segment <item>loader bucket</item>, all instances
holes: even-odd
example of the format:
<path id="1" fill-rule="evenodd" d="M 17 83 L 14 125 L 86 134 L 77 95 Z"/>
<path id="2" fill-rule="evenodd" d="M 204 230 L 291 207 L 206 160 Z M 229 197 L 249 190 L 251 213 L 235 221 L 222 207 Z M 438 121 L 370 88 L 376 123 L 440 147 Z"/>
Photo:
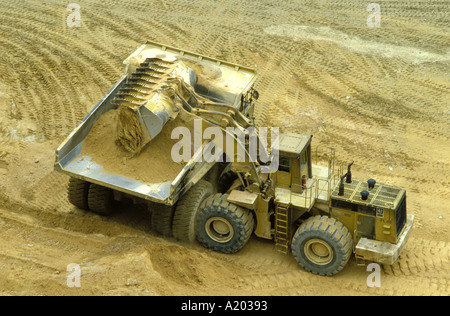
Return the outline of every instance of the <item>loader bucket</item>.
<path id="1" fill-rule="evenodd" d="M 144 106 L 140 108 L 140 114 L 151 139 L 155 138 L 161 131 L 163 127 L 171 116 L 169 112 L 164 110 L 154 113 L 150 110 Z"/>
<path id="2" fill-rule="evenodd" d="M 139 154 L 147 144 L 159 134 L 167 122 L 177 116 L 179 110 L 176 105 L 173 97 L 175 89 L 179 89 L 177 85 L 172 83 L 173 80 L 183 80 L 181 74 L 188 78 L 192 77 L 191 70 L 181 62 L 169 61 L 157 58 L 147 58 L 134 72 L 129 75 L 127 82 L 121 90 L 116 95 L 112 102 L 119 106 L 118 142 L 128 151 L 134 155 Z"/>

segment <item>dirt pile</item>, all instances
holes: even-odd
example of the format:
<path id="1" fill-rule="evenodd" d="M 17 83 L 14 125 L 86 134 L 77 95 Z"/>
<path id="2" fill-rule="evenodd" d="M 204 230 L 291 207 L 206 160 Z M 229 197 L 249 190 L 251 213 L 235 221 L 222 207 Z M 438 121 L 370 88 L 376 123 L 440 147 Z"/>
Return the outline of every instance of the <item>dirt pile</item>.
<path id="1" fill-rule="evenodd" d="M 146 183 L 157 183 L 171 181 L 178 175 L 185 165 L 185 162 L 175 162 L 171 157 L 172 147 L 180 140 L 171 138 L 172 131 L 175 127 L 180 126 L 190 128 L 190 125 L 186 124 L 179 118 L 169 123 L 163 128 L 162 132 L 149 142 L 138 155 L 134 155 L 124 149 L 118 139 L 118 120 L 119 110 L 110 110 L 99 118 L 84 141 L 81 156 L 89 156 L 98 164 L 104 167 L 105 172 L 120 175 Z"/>

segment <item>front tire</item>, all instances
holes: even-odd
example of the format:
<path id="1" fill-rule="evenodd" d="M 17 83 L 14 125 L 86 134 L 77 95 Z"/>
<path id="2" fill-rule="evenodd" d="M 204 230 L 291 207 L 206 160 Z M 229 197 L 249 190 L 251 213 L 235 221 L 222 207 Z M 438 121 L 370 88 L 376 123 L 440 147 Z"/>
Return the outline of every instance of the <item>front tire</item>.
<path id="1" fill-rule="evenodd" d="M 340 222 L 327 216 L 322 216 L 318 215 L 310 218 L 303 223 L 297 230 L 293 238 L 291 248 L 293 254 L 298 263 L 306 270 L 315 274 L 325 275 L 330 276 L 336 274 L 344 268 L 352 253 L 353 242 L 350 234 L 346 227 Z"/>
<path id="2" fill-rule="evenodd" d="M 254 221 L 253 214 L 249 211 L 227 201 L 228 194 L 215 194 L 204 201 L 200 207 L 197 222 L 197 240 L 205 247 L 221 253 L 234 253 L 240 250 L 248 241 L 253 231 L 254 225 Z"/>

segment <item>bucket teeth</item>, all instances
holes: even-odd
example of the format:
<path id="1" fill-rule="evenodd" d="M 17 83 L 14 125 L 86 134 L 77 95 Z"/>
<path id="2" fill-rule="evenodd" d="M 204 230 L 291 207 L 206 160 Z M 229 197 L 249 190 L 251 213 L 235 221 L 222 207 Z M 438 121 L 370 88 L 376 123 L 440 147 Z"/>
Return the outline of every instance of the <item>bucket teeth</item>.
<path id="1" fill-rule="evenodd" d="M 168 69 L 170 68 L 162 65 L 153 64 L 149 64 L 148 69 L 151 70 L 163 72 L 167 70 Z"/>
<path id="2" fill-rule="evenodd" d="M 126 93 L 141 92 L 147 94 L 148 94 L 155 90 L 153 88 L 145 87 L 141 85 L 131 84 L 124 84 L 124 87 L 118 91 L 120 92 L 118 93 Z"/>
<path id="3" fill-rule="evenodd" d="M 150 98 L 163 81 L 168 79 L 167 75 L 173 70 L 174 63 L 162 60 L 158 58 L 147 58 L 129 77 L 127 81 L 114 97 L 111 103 L 121 106 L 135 107 L 143 104 Z"/>
<path id="4" fill-rule="evenodd" d="M 136 69 L 136 73 L 141 74 L 149 74 L 162 75 L 166 74 L 166 71 L 163 71 L 168 69 L 166 69 L 154 67 L 152 68 L 148 67 L 144 67 L 146 68 L 138 68 Z"/>
<path id="5" fill-rule="evenodd" d="M 131 76 L 131 78 L 134 78 L 148 80 L 161 80 L 161 76 L 158 75 L 153 73 L 133 73 Z"/>
<path id="6" fill-rule="evenodd" d="M 133 99 L 145 101 L 148 94 L 137 91 L 133 91 L 128 93 L 124 92 L 120 92 L 116 94 L 117 99 L 122 99 L 133 98 Z"/>
<path id="7" fill-rule="evenodd" d="M 148 80 L 144 79 L 134 78 L 129 78 L 128 81 L 129 82 L 136 85 L 148 86 L 150 84 L 157 84 L 158 82 L 157 80 L 153 80 L 149 79 Z"/>
<path id="8" fill-rule="evenodd" d="M 118 93 L 116 94 L 117 96 L 121 95 L 137 93 L 142 93 L 142 87 L 140 87 L 136 86 L 138 87 L 128 88 L 124 88 L 120 89 Z"/>
<path id="9" fill-rule="evenodd" d="M 174 62 L 167 61 L 157 58 L 147 58 L 141 65 L 141 67 L 146 67 L 150 65 L 158 66 L 160 67 L 167 68 L 174 64 L 172 63 Z"/>

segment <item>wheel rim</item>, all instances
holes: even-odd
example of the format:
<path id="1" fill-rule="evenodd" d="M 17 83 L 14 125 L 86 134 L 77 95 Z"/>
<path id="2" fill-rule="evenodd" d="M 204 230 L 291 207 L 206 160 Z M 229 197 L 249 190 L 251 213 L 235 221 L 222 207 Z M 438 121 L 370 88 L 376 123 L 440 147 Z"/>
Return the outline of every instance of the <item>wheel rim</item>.
<path id="1" fill-rule="evenodd" d="M 221 243 L 225 243 L 229 241 L 233 238 L 234 234 L 234 230 L 232 226 L 225 218 L 219 217 L 210 217 L 205 224 L 205 228 L 206 232 L 210 238 L 217 242 Z"/>
<path id="2" fill-rule="evenodd" d="M 325 265 L 331 262 L 333 258 L 333 252 L 329 244 L 324 241 L 320 239 L 311 239 L 306 242 L 304 247 L 304 251 L 306 256 L 309 260 L 315 264 L 320 265 Z"/>

